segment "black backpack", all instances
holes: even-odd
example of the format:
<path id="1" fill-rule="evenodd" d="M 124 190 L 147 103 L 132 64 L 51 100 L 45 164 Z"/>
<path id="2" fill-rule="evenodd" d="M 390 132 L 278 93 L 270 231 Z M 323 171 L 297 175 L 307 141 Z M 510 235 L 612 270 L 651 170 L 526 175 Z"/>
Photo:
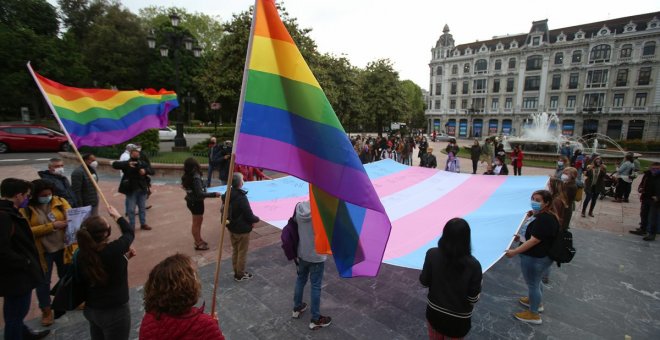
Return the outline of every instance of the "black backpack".
<path id="1" fill-rule="evenodd" d="M 282 247 L 285 254 L 288 260 L 293 260 L 298 266 L 298 259 L 297 249 L 299 242 L 298 225 L 295 219 L 296 213 L 296 209 L 294 208 L 293 216 L 289 218 L 288 222 L 283 229 L 281 235 Z"/>
<path id="2" fill-rule="evenodd" d="M 572 233 L 567 230 L 559 230 L 559 231 L 549 250 L 548 255 L 552 260 L 556 262 L 558 267 L 560 267 L 562 263 L 568 263 L 572 260 L 575 255 L 576 251 L 573 245 L 573 240 Z"/>

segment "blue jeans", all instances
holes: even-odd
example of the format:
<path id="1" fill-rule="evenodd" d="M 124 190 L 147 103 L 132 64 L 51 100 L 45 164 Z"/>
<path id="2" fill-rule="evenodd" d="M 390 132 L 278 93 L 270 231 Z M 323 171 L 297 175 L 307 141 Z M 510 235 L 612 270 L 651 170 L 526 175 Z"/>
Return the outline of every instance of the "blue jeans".
<path id="1" fill-rule="evenodd" d="M 146 208 L 145 210 L 146 202 L 147 192 L 142 190 L 136 190 L 126 196 L 126 213 L 129 220 L 129 224 L 133 227 L 135 227 L 135 207 L 137 204 L 140 224 L 142 226 L 146 224 Z"/>
<path id="2" fill-rule="evenodd" d="M 521 261 L 521 270 L 525 281 L 528 287 L 528 293 L 530 309 L 533 313 L 537 313 L 542 300 L 542 290 L 541 279 L 543 274 L 551 265 L 553 261 L 548 257 L 539 258 L 528 256 L 524 254 L 520 255 Z"/>
<path id="3" fill-rule="evenodd" d="M 324 271 L 324 262 L 315 263 L 309 262 L 299 259 L 299 264 L 297 268 L 297 278 L 294 295 L 294 309 L 302 304 L 302 298 L 305 286 L 309 277 L 311 284 L 311 308 L 312 320 L 318 320 L 320 317 L 320 304 L 321 288 Z"/>
<path id="4" fill-rule="evenodd" d="M 29 310 L 31 302 L 32 291 L 31 290 L 26 293 L 21 295 L 7 296 L 4 297 L 4 302 L 3 309 L 5 325 L 4 334 L 4 338 L 7 340 L 19 340 L 23 338 L 23 332 L 28 328 L 24 325 L 23 321 Z"/>
<path id="5" fill-rule="evenodd" d="M 212 179 L 212 176 L 215 169 L 214 170 L 214 166 L 211 165 L 209 161 L 208 167 L 207 178 L 207 187 L 210 187 Z"/>
<path id="6" fill-rule="evenodd" d="M 45 274 L 46 279 L 44 283 L 36 287 L 36 292 L 40 308 L 50 307 L 51 303 L 50 293 L 51 287 L 51 279 L 52 275 L 53 263 L 55 263 L 57 267 L 58 277 L 61 279 L 67 271 L 69 266 L 64 264 L 64 249 L 51 253 L 45 252 L 44 257 L 46 261 L 47 267 L 47 271 Z"/>
<path id="7" fill-rule="evenodd" d="M 119 307 L 104 309 L 98 309 L 86 307 L 83 312 L 84 317 L 88 320 L 90 328 L 90 338 L 93 340 L 120 340 L 129 339 L 131 327 L 131 315 L 128 303 Z"/>

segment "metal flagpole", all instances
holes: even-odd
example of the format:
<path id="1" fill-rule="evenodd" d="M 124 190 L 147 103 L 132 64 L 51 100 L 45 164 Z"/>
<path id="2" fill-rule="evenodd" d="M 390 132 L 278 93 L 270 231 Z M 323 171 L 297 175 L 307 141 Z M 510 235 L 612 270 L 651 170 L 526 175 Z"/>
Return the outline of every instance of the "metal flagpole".
<path id="1" fill-rule="evenodd" d="M 30 62 L 28 62 L 27 67 L 51 110 L 58 123 L 62 129 L 70 145 L 73 149 L 78 159 L 81 163 L 85 171 L 91 182 L 95 187 L 97 192 L 100 196 L 107 207 L 110 206 L 106 198 L 98 185 L 98 184 L 89 170 L 78 150 L 77 146 L 75 144 L 72 140 L 68 132 L 62 122 L 53 105 L 38 79 L 34 71 L 31 66 Z"/>
<path id="2" fill-rule="evenodd" d="M 246 61 L 245 62 L 240 96 L 234 136 L 230 161 L 230 165 L 225 196 L 223 212 L 221 219 L 221 234 L 216 266 L 212 296 L 211 316 L 215 316 L 216 302 L 216 296 L 218 285 L 218 281 L 222 256 L 223 245 L 231 194 L 235 161 L 235 151 L 238 143 L 238 139 L 243 113 L 246 87 L 251 56 L 257 13 L 258 4 L 259 0 L 255 0 L 254 9 L 254 13 L 251 25 L 250 34 L 247 49 Z"/>

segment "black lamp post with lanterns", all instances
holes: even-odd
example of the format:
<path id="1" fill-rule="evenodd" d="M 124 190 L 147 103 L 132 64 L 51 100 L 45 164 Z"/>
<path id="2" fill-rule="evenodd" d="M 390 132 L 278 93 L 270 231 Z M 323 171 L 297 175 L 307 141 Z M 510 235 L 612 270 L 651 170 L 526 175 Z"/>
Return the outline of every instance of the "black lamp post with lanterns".
<path id="1" fill-rule="evenodd" d="M 198 46 L 193 38 L 184 31 L 176 29 L 169 31 L 163 31 L 162 34 L 166 43 L 159 47 L 161 57 L 165 58 L 169 57 L 169 49 L 173 50 L 172 56 L 173 56 L 175 71 L 175 90 L 178 96 L 182 95 L 182 90 L 180 81 L 179 58 L 179 54 L 176 50 L 180 50 L 183 52 L 192 51 L 193 56 L 197 58 L 201 56 L 202 49 Z M 181 115 L 183 111 L 181 107 L 176 108 L 176 135 L 174 139 L 174 144 L 173 151 L 182 151 L 188 149 L 186 143 L 183 130 L 183 123 Z M 148 46 L 151 50 L 156 48 L 156 37 L 153 31 L 148 35 L 147 40 Z M 175 12 L 169 15 L 172 27 L 177 28 L 180 22 L 180 18 Z"/>

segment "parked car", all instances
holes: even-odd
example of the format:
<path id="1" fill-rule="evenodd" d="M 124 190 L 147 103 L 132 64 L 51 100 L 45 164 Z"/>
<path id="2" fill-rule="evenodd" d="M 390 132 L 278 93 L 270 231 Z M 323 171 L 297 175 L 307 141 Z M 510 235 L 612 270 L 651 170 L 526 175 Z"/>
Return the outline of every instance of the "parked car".
<path id="1" fill-rule="evenodd" d="M 69 151 L 70 146 L 65 135 L 59 132 L 40 125 L 0 125 L 0 153 L 23 151 Z"/>
<path id="2" fill-rule="evenodd" d="M 174 140 L 174 139 L 176 135 L 176 130 L 169 127 L 167 127 L 159 129 L 159 139 L 162 141 L 169 141 Z M 184 133 L 184 137 L 185 139 L 185 135 Z"/>

